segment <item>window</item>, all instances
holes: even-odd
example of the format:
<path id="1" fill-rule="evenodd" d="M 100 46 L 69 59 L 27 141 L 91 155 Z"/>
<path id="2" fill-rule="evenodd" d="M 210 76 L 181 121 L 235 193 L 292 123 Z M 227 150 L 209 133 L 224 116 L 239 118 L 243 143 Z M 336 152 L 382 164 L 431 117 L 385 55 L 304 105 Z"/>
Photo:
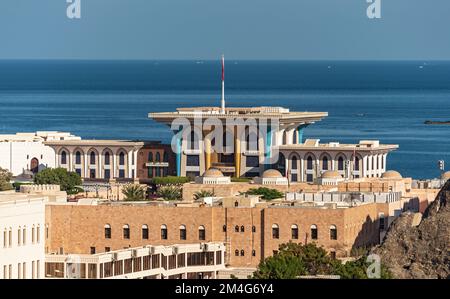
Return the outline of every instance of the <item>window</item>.
<path id="1" fill-rule="evenodd" d="M 240 232 L 244 232 L 245 231 L 245 227 L 243 226 L 240 227 Z"/>
<path id="2" fill-rule="evenodd" d="M 17 245 L 20 246 L 21 244 L 22 239 L 21 234 L 21 227 L 18 228 L 18 232 Z"/>
<path id="3" fill-rule="evenodd" d="M 111 248 L 109 247 L 105 247 L 105 252 L 110 252 L 111 250 Z"/>
<path id="4" fill-rule="evenodd" d="M 322 170 L 328 170 L 328 157 L 326 156 L 324 156 L 322 160 Z"/>
<path id="5" fill-rule="evenodd" d="M 335 225 L 331 225 L 330 228 L 330 239 L 333 240 L 337 240 L 337 229 Z"/>
<path id="6" fill-rule="evenodd" d="M 204 226 L 199 226 L 198 230 L 199 234 L 199 240 L 205 240 L 206 236 L 204 235 L 206 235 L 205 228 Z"/>
<path id="7" fill-rule="evenodd" d="M 45 230 L 46 239 L 50 238 L 49 237 L 49 228 L 48 223 L 45 228 L 46 232 Z"/>
<path id="8" fill-rule="evenodd" d="M 164 152 L 163 157 L 163 162 L 169 162 L 169 156 L 167 152 Z"/>
<path id="9" fill-rule="evenodd" d="M 110 153 L 108 152 L 107 151 L 104 155 L 104 164 L 106 165 L 110 165 Z"/>
<path id="10" fill-rule="evenodd" d="M 237 224 L 235 227 L 235 232 L 239 232 L 239 227 Z"/>
<path id="11" fill-rule="evenodd" d="M 119 178 L 124 178 L 125 176 L 125 170 L 123 169 L 119 169 Z"/>
<path id="12" fill-rule="evenodd" d="M 163 224 L 162 226 L 161 224 L 161 239 L 163 240 L 167 240 L 168 236 L 167 226 Z"/>
<path id="13" fill-rule="evenodd" d="M 23 237 L 22 244 L 25 245 L 26 245 L 27 238 L 27 234 L 26 227 L 24 227 L 22 231 L 22 239 Z"/>
<path id="14" fill-rule="evenodd" d="M 22 273 L 23 271 L 23 279 L 26 279 L 26 263 L 25 261 L 22 265 L 23 269 Z"/>
<path id="15" fill-rule="evenodd" d="M 189 149 L 193 150 L 197 148 L 198 148 L 197 143 L 198 142 L 196 137 L 197 137 L 195 132 L 193 131 L 191 131 L 190 136 Z"/>
<path id="16" fill-rule="evenodd" d="M 245 254 L 244 250 L 241 250 L 240 252 L 240 256 L 245 256 Z"/>
<path id="17" fill-rule="evenodd" d="M 37 225 L 36 232 L 36 242 L 39 243 L 40 243 L 40 225 Z"/>
<path id="18" fill-rule="evenodd" d="M 381 230 L 385 230 L 386 225 L 385 224 L 385 218 L 384 213 L 380 213 L 379 216 L 379 229 Z"/>
<path id="19" fill-rule="evenodd" d="M 223 225 L 223 232 L 227 232 L 227 226 L 225 225 Z"/>
<path id="20" fill-rule="evenodd" d="M 111 226 L 108 224 L 107 223 L 104 227 L 104 231 L 105 239 L 111 239 Z"/>
<path id="21" fill-rule="evenodd" d="M 104 178 L 106 179 L 110 179 L 111 175 L 110 174 L 110 169 L 105 169 L 104 172 Z"/>
<path id="22" fill-rule="evenodd" d="M 273 224 L 272 227 L 272 238 L 275 239 L 279 239 L 279 228 L 278 224 Z"/>
<path id="23" fill-rule="evenodd" d="M 256 231 L 256 226 L 252 226 L 252 232 L 255 233 Z"/>
<path id="24" fill-rule="evenodd" d="M 8 240 L 9 242 L 9 247 L 12 247 L 12 228 L 9 228 Z"/>
<path id="25" fill-rule="evenodd" d="M 123 227 L 123 238 L 126 239 L 130 239 L 130 230 L 129 225 L 125 224 Z"/>
<path id="26" fill-rule="evenodd" d="M 252 256 L 256 256 L 256 250 L 252 250 Z"/>
<path id="27" fill-rule="evenodd" d="M 81 164 L 81 152 L 79 151 L 77 151 L 75 155 L 75 164 Z"/>
<path id="28" fill-rule="evenodd" d="M 235 256 L 239 256 L 239 250 L 236 249 L 235 252 Z"/>
<path id="29" fill-rule="evenodd" d="M 199 166 L 200 164 L 199 156 L 197 155 L 187 155 L 186 158 L 187 159 L 186 162 L 186 166 Z"/>
<path id="30" fill-rule="evenodd" d="M 318 230 L 316 225 L 311 225 L 311 239 L 316 240 L 318 239 Z"/>
<path id="31" fill-rule="evenodd" d="M 246 167 L 258 167 L 259 165 L 259 156 L 246 156 Z"/>
<path id="32" fill-rule="evenodd" d="M 312 170 L 313 168 L 313 160 L 311 156 L 308 156 L 307 159 L 307 168 L 308 170 Z"/>
<path id="33" fill-rule="evenodd" d="M 61 154 L 61 164 L 63 165 L 67 164 L 67 155 L 66 151 L 62 151 Z"/>
<path id="34" fill-rule="evenodd" d="M 95 152 L 91 152 L 90 155 L 90 163 L 91 165 L 95 165 L 96 163 L 96 157 Z"/>
<path id="35" fill-rule="evenodd" d="M 338 158 L 338 171 L 343 171 L 344 169 L 344 160 L 342 156 Z"/>
<path id="36" fill-rule="evenodd" d="M 21 273 L 22 267 L 21 263 L 18 263 L 17 267 L 18 277 L 16 278 L 21 279 L 22 277 Z"/>
<path id="37" fill-rule="evenodd" d="M 355 162 L 354 169 L 355 171 L 359 171 L 360 169 L 359 161 L 361 160 L 357 157 L 356 156 L 354 160 Z"/>
<path id="38" fill-rule="evenodd" d="M 5 229 L 3 233 L 3 247 L 6 248 L 8 243 L 7 242 L 7 230 Z"/>
<path id="39" fill-rule="evenodd" d="M 150 152 L 148 154 L 148 162 L 153 162 L 153 154 L 154 153 Z"/>
<path id="40" fill-rule="evenodd" d="M 148 226 L 144 224 L 143 226 L 142 224 L 142 239 L 146 239 L 145 240 L 149 239 L 149 231 Z"/>
<path id="41" fill-rule="evenodd" d="M 119 165 L 125 165 L 125 154 L 124 152 L 120 152 L 119 155 Z"/>
<path id="42" fill-rule="evenodd" d="M 161 156 L 159 152 L 157 152 L 155 156 L 156 157 L 155 161 L 156 159 L 156 162 L 160 162 L 161 160 Z"/>
<path id="43" fill-rule="evenodd" d="M 32 231 L 32 235 L 31 233 L 32 238 L 32 242 L 34 245 L 35 241 L 35 228 L 33 224 Z"/>
<path id="44" fill-rule="evenodd" d="M 295 224 L 294 223 L 291 227 L 291 239 L 298 239 L 299 234 L 298 230 L 298 226 Z"/>
<path id="45" fill-rule="evenodd" d="M 234 206 L 234 207 L 238 207 L 239 206 L 239 202 L 237 201 L 235 201 Z"/>
<path id="46" fill-rule="evenodd" d="M 180 231 L 180 240 L 186 240 L 186 226 L 184 225 L 180 225 L 179 229 Z"/>
<path id="47" fill-rule="evenodd" d="M 307 174 L 306 176 L 307 182 L 313 182 L 313 174 Z"/>
<path id="48" fill-rule="evenodd" d="M 94 247 L 90 247 L 90 254 L 95 254 L 96 252 L 96 248 Z"/>

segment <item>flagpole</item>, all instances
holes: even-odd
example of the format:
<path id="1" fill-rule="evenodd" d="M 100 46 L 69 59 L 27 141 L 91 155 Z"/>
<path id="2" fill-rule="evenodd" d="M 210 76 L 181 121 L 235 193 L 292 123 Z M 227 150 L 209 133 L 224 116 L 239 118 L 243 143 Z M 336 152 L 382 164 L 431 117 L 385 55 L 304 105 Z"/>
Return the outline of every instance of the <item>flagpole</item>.
<path id="1" fill-rule="evenodd" d="M 221 114 L 225 114 L 225 92 L 224 87 L 225 89 L 224 80 L 224 72 L 225 64 L 224 55 L 222 55 L 222 90 L 221 107 Z"/>

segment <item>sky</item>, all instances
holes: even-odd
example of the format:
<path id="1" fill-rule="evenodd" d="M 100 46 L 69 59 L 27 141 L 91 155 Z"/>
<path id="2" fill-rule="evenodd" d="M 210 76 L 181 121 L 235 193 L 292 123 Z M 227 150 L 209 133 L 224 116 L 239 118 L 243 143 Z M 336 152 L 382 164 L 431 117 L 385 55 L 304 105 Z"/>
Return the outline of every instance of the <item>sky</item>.
<path id="1" fill-rule="evenodd" d="M 81 19 L 69 19 L 66 14 L 67 0 L 0 0 L 0 59 L 203 59 L 217 59 L 223 52 L 228 59 L 282 60 L 450 60 L 450 0 L 381 0 L 381 19 L 369 19 L 366 14 L 368 0 L 148 0 L 81 0 Z"/>

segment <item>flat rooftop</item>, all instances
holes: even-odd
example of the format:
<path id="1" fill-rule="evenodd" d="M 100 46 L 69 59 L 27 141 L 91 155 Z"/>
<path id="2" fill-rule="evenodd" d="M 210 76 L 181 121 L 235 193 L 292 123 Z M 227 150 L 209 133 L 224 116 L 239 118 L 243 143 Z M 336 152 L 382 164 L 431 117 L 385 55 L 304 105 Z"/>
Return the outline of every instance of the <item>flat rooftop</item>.
<path id="1" fill-rule="evenodd" d="M 53 140 L 44 142 L 45 145 L 55 145 L 55 146 L 59 145 L 72 146 L 136 146 L 153 145 L 157 145 L 162 143 L 159 141 L 132 140 L 110 140 L 82 139 L 80 140 Z"/>
<path id="2" fill-rule="evenodd" d="M 285 149 L 286 150 L 300 149 L 307 150 L 314 150 L 321 149 L 329 151 L 344 151 L 342 150 L 351 151 L 363 151 L 382 150 L 386 150 L 390 151 L 393 150 L 398 149 L 399 146 L 394 144 L 382 144 L 377 140 L 362 140 L 357 144 L 342 144 L 338 142 L 320 143 L 320 139 L 306 139 L 304 143 L 300 144 L 282 145 L 278 147 L 281 150 Z"/>
<path id="3" fill-rule="evenodd" d="M 11 191 L 6 191 L 0 192 L 0 206 L 3 205 L 7 205 L 23 203 L 36 202 L 47 202 L 48 200 L 47 196 L 38 194 L 30 194 L 18 193 L 13 190 Z"/>
<path id="4" fill-rule="evenodd" d="M 221 107 L 194 107 L 178 108 L 173 112 L 165 112 L 149 113 L 149 117 L 161 122 L 170 122 L 175 118 L 184 117 L 188 119 L 201 116 L 204 117 L 212 117 L 225 119 L 230 118 L 277 118 L 281 121 L 288 121 L 311 123 L 322 120 L 324 117 L 328 116 L 328 112 L 310 112 L 306 111 L 302 112 L 291 112 L 288 108 L 280 107 L 274 107 L 263 106 L 259 107 L 229 107 L 225 109 L 225 113 L 221 113 Z"/>

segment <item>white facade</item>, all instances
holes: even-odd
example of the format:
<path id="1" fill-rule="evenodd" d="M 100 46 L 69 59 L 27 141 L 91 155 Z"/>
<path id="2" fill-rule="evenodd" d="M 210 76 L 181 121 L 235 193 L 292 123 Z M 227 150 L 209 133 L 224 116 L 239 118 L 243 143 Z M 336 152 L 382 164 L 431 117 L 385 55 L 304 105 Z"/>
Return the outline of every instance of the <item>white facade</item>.
<path id="1" fill-rule="evenodd" d="M 55 152 L 51 147 L 44 145 L 43 141 L 58 140 L 80 140 L 80 137 L 74 136 L 69 133 L 48 131 L 44 132 L 38 132 L 32 133 L 23 133 L 0 135 L 0 167 L 7 169 L 12 172 L 14 176 L 20 175 L 26 170 L 37 172 L 48 167 L 55 168 Z"/>
<path id="2" fill-rule="evenodd" d="M 45 258 L 45 203 L 48 199 L 44 196 L 23 194 L 12 192 L 0 192 L 0 279 L 33 279 L 44 278 Z"/>

